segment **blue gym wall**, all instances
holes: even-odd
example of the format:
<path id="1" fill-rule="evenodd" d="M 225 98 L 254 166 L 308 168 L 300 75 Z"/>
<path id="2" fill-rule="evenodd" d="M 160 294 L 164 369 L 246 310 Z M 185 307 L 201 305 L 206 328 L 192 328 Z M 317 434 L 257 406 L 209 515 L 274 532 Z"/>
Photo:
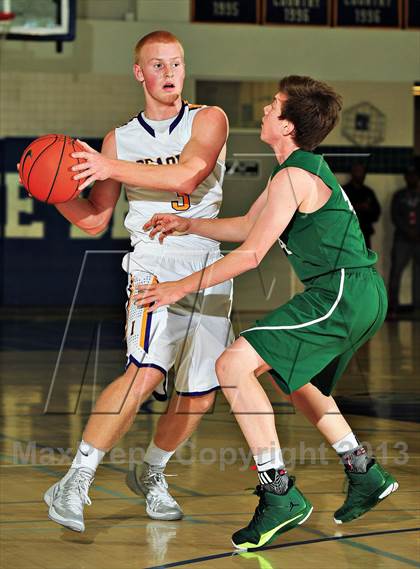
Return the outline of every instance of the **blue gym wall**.
<path id="1" fill-rule="evenodd" d="M 100 238 L 71 238 L 69 222 L 53 206 L 31 199 L 21 186 L 19 198 L 31 201 L 31 213 L 22 212 L 18 214 L 18 222 L 22 232 L 23 227 L 37 222 L 43 224 L 43 237 L 5 237 L 4 233 L 10 211 L 8 201 L 11 195 L 11 188 L 6 188 L 6 173 L 16 172 L 16 165 L 23 150 L 34 138 L 21 138 L 6 138 L 0 141 L 1 171 L 1 225 L 0 264 L 1 276 L 0 283 L 2 304 L 6 306 L 68 305 L 72 302 L 86 250 L 93 252 L 87 255 L 76 301 L 77 305 L 120 305 L 124 297 L 126 278 L 124 271 L 120 268 L 123 251 L 129 248 L 129 238 L 117 239 L 111 237 L 111 226 Z M 100 144 L 99 140 L 87 139 L 91 145 L 98 148 Z"/>

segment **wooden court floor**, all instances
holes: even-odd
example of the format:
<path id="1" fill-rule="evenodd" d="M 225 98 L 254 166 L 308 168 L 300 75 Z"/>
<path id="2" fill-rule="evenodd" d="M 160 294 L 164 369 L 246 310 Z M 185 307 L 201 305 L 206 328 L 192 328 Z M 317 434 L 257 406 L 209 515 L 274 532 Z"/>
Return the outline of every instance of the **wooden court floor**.
<path id="1" fill-rule="evenodd" d="M 313 514 L 303 526 L 288 533 L 269 547 L 257 553 L 232 554 L 230 534 L 248 522 L 258 501 L 252 492 L 257 475 L 252 470 L 249 452 L 222 395 L 218 395 L 214 410 L 206 416 L 191 440 L 170 463 L 167 472 L 176 475 L 168 479 L 174 495 L 185 511 L 185 518 L 178 522 L 154 522 L 145 515 L 143 500 L 131 493 L 124 482 L 129 460 L 140 460 L 164 405 L 149 401 L 139 414 L 134 426 L 100 468 L 90 495 L 93 504 L 86 508 L 86 531 L 82 534 L 69 531 L 49 521 L 42 497 L 45 490 L 66 471 L 92 404 L 92 400 L 106 383 L 121 371 L 122 351 L 115 349 L 110 325 L 109 338 L 94 336 L 90 344 L 101 348 L 87 357 L 83 341 L 70 343 L 64 351 L 50 399 L 49 413 L 43 412 L 54 372 L 59 346 L 51 340 L 63 327 L 59 317 L 18 317 L 5 314 L 1 319 L 3 342 L 1 365 L 1 532 L 0 567 L 10 569 L 126 569 L 184 567 L 218 569 L 352 568 L 356 567 L 389 568 L 420 567 L 419 540 L 420 487 L 419 483 L 420 357 L 420 321 L 387 322 L 371 343 L 356 355 L 335 393 L 338 402 L 359 437 L 398 479 L 401 488 L 366 516 L 349 524 L 335 526 L 332 513 L 344 500 L 343 473 L 335 455 L 323 442 L 317 432 L 282 399 L 266 377 L 262 379 L 274 403 L 279 434 L 290 473 L 296 475 L 299 487 L 314 504 Z M 90 335 L 82 325 L 76 336 Z"/>

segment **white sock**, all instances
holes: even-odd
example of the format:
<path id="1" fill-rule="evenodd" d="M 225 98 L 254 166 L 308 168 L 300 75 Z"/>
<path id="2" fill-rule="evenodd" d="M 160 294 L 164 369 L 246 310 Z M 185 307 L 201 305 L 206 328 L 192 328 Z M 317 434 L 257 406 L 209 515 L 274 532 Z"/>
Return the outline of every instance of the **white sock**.
<path id="1" fill-rule="evenodd" d="M 95 471 L 102 460 L 106 452 L 96 448 L 82 440 L 79 446 L 78 450 L 72 463 L 71 468 L 76 468 L 87 467 Z"/>
<path id="2" fill-rule="evenodd" d="M 176 451 L 166 451 L 156 446 L 152 440 L 146 452 L 144 457 L 144 461 L 151 466 L 153 466 L 161 468 L 165 468 L 168 462 L 174 453 Z"/>
<path id="3" fill-rule="evenodd" d="M 360 444 L 352 431 L 344 437 L 331 445 L 338 454 L 342 454 L 350 451 L 360 446 Z"/>
<path id="4" fill-rule="evenodd" d="M 283 458 L 281 448 L 270 448 L 272 449 L 263 448 L 258 454 L 253 456 L 255 462 L 257 467 L 258 471 L 266 471 L 272 469 L 285 469 L 285 466 Z"/>

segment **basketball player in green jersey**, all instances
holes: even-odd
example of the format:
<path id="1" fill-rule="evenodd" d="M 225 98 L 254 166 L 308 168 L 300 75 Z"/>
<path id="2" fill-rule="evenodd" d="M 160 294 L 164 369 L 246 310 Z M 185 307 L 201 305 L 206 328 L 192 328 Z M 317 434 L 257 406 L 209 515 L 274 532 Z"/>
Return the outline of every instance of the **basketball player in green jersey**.
<path id="1" fill-rule="evenodd" d="M 335 523 L 347 522 L 364 514 L 397 488 L 398 484 L 359 443 L 330 394 L 355 351 L 374 335 L 385 319 L 387 299 L 383 281 L 374 267 L 378 256 L 367 248 L 356 216 L 346 196 L 322 156 L 311 153 L 337 124 L 342 99 L 327 85 L 307 77 L 291 76 L 283 79 L 271 105 L 265 107 L 260 138 L 272 147 L 279 163 L 273 172 L 266 188 L 245 216 L 227 219 L 205 220 L 186 220 L 172 215 L 156 214 L 146 226 L 162 240 L 174 230 L 193 233 L 219 240 L 243 242 L 237 249 L 204 270 L 179 281 L 141 287 L 136 301 L 140 304 L 154 302 L 154 309 L 176 301 L 185 294 L 209 287 L 257 267 L 272 245 L 278 240 L 297 275 L 305 286 L 305 290 L 242 333 L 240 338 L 220 356 L 216 364 L 217 376 L 256 461 L 260 483 L 255 491 L 261 500 L 250 523 L 232 536 L 233 545 L 242 549 L 255 549 L 268 544 L 280 534 L 304 522 L 312 512 L 312 505 L 298 489 L 286 471 L 276 430 L 272 406 L 257 379 L 262 372 L 269 371 L 291 401 L 320 431 L 341 457 L 349 483 L 348 495 L 343 505 L 334 514 Z"/>

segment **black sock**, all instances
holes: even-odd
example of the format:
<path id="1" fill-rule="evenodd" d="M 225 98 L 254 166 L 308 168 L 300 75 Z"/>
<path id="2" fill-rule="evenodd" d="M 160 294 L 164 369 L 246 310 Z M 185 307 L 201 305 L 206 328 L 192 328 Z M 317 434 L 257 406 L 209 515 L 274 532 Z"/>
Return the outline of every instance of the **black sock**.
<path id="1" fill-rule="evenodd" d="M 373 461 L 369 456 L 363 446 L 359 445 L 359 446 L 352 450 L 346 452 L 339 455 L 341 460 L 344 465 L 346 471 L 360 473 L 365 473 Z"/>
<path id="2" fill-rule="evenodd" d="M 289 487 L 289 478 L 286 469 L 273 469 L 275 468 L 264 471 L 258 471 L 258 475 L 261 485 L 264 490 L 277 494 L 281 495 L 286 493 Z"/>

